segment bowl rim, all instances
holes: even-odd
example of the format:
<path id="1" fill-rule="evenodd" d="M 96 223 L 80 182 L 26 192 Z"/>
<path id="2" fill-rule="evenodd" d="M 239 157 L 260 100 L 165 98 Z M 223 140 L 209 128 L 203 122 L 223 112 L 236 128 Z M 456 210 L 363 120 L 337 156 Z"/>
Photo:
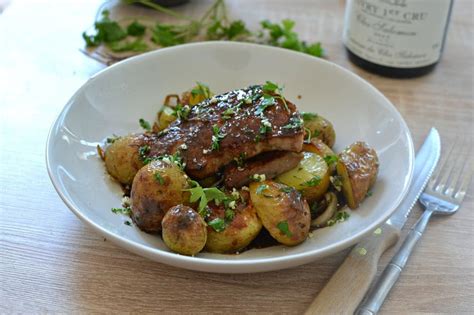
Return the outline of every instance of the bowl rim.
<path id="1" fill-rule="evenodd" d="M 282 48 L 250 43 L 222 41 L 203 42 L 191 43 L 159 49 L 126 59 L 105 68 L 94 74 L 85 82 L 80 87 L 69 99 L 49 129 L 46 144 L 45 160 L 48 174 L 57 193 L 69 209 L 82 221 L 88 224 L 97 232 L 113 242 L 118 244 L 135 253 L 166 264 L 193 270 L 210 271 L 209 267 L 219 267 L 224 269 L 215 269 L 210 272 L 231 273 L 260 272 L 288 268 L 307 263 L 342 250 L 356 243 L 366 235 L 386 221 L 393 213 L 405 197 L 411 184 L 413 175 L 415 154 L 411 133 L 403 117 L 389 99 L 370 83 L 344 67 L 329 61 L 302 53 Z M 305 252 L 266 258 L 246 258 L 231 260 L 194 256 L 187 256 L 165 251 L 136 242 L 106 229 L 98 224 L 81 211 L 65 194 L 62 186 L 52 170 L 51 162 L 53 133 L 59 127 L 62 120 L 68 112 L 78 95 L 84 92 L 96 78 L 125 65 L 144 61 L 151 58 L 177 50 L 197 48 L 204 46 L 215 46 L 217 50 L 219 46 L 242 46 L 250 49 L 277 50 L 281 53 L 296 54 L 310 62 L 319 62 L 327 64 L 333 67 L 365 85 L 374 93 L 383 99 L 391 113 L 401 122 L 402 128 L 407 135 L 407 144 L 409 153 L 408 160 L 408 175 L 402 191 L 392 205 L 390 210 L 359 232 L 349 238 L 332 244 L 323 248 L 316 248 Z M 247 268 L 241 271 L 233 269 L 236 267 L 254 267 L 251 269 Z"/>

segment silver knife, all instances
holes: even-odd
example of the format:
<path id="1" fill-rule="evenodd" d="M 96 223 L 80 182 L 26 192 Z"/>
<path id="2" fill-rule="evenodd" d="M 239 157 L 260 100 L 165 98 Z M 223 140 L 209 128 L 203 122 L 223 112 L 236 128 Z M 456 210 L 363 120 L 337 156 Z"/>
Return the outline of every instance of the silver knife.
<path id="1" fill-rule="evenodd" d="M 356 245 L 304 314 L 353 314 L 366 293 L 376 274 L 378 261 L 381 255 L 398 241 L 402 227 L 406 222 L 410 212 L 426 185 L 439 159 L 441 147 L 439 132 L 433 127 L 416 155 L 413 179 L 410 188 L 405 198 L 391 217 L 382 226 L 378 228 L 369 236 Z"/>

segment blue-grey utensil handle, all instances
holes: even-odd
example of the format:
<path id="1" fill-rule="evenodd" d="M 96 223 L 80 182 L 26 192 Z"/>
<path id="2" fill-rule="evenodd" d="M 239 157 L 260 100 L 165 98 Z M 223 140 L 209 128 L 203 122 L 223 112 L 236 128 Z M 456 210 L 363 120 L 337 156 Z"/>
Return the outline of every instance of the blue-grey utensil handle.
<path id="1" fill-rule="evenodd" d="M 389 292 L 397 281 L 411 254 L 415 246 L 422 235 L 430 219 L 433 212 L 432 209 L 428 208 L 423 213 L 415 225 L 411 230 L 398 251 L 384 270 L 377 282 L 367 295 L 355 313 L 359 315 L 372 315 L 377 314 Z"/>

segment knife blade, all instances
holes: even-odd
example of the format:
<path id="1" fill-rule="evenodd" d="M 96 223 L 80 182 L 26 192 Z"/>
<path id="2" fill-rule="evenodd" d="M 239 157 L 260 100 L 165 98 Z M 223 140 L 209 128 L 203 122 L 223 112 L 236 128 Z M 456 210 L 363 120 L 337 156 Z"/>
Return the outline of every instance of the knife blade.
<path id="1" fill-rule="evenodd" d="M 432 128 L 423 144 L 417 152 L 412 183 L 406 196 L 392 216 L 379 228 L 356 245 L 306 311 L 305 314 L 353 314 L 366 293 L 376 275 L 378 260 L 384 252 L 398 241 L 402 227 L 406 222 L 410 212 L 427 183 L 439 159 L 441 147 L 440 136 L 436 129 Z"/>

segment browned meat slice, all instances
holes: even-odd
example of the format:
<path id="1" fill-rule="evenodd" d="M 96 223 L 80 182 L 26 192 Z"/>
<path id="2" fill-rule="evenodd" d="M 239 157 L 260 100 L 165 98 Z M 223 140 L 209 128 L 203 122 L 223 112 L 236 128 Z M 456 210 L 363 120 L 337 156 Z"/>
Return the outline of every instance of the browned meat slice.
<path id="1" fill-rule="evenodd" d="M 216 96 L 197 105 L 182 114 L 181 118 L 172 123 L 159 137 L 148 153 L 150 157 L 166 154 L 172 154 L 179 151 L 186 165 L 186 172 L 192 177 L 200 179 L 213 175 L 221 168 L 242 155 L 249 159 L 263 152 L 279 150 L 299 152 L 302 148 L 304 134 L 301 117 L 294 104 L 277 95 L 263 91 L 261 86 L 253 86 L 246 89 L 237 90 Z"/>
<path id="2" fill-rule="evenodd" d="M 233 163 L 227 166 L 224 170 L 224 185 L 229 188 L 235 187 L 237 188 L 248 184 L 251 180 L 251 176 L 255 174 L 264 174 L 268 180 L 296 167 L 302 158 L 302 154 L 288 151 L 274 151 L 261 154 L 248 161 L 240 168 L 237 163 Z"/>

